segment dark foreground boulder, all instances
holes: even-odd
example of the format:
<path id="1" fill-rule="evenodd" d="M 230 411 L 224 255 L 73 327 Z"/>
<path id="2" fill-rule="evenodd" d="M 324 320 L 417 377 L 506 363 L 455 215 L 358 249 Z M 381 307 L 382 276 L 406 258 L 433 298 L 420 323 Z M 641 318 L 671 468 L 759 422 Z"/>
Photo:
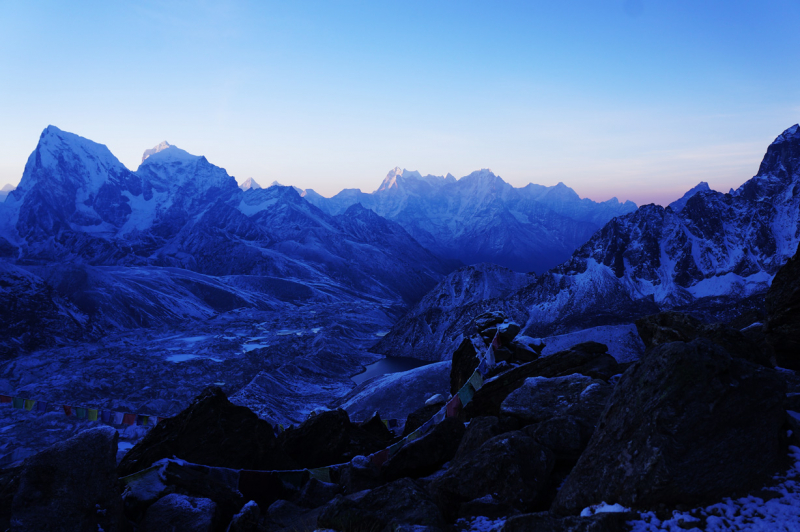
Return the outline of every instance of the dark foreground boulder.
<path id="1" fill-rule="evenodd" d="M 765 304 L 768 317 L 766 327 L 768 341 L 773 350 L 778 366 L 800 371 L 800 248 L 797 254 L 784 265 L 777 273 L 767 294 Z"/>
<path id="2" fill-rule="evenodd" d="M 76 531 L 95 532 L 102 529 L 107 532 L 125 531 L 122 501 L 116 473 L 117 432 L 109 427 L 97 427 L 83 432 L 65 441 L 58 443 L 27 459 L 23 465 L 16 494 L 13 499 L 10 531 L 19 532 L 37 531 L 68 532 Z"/>
<path id="3" fill-rule="evenodd" d="M 434 427 L 432 431 L 424 436 L 405 445 L 384 464 L 381 475 L 388 480 L 393 480 L 404 477 L 417 478 L 431 474 L 438 470 L 443 464 L 453 458 L 458 448 L 465 431 L 463 423 L 454 418 L 447 418 Z"/>
<path id="4" fill-rule="evenodd" d="M 176 457 L 195 464 L 236 469 L 260 469 L 264 470 L 293 469 L 297 466 L 278 448 L 272 427 L 249 409 L 231 403 L 219 387 L 210 387 L 198 396 L 186 409 L 176 416 L 161 421 L 138 443 L 127 453 L 118 466 L 119 476 L 125 476 L 147 468 L 159 459 Z"/>
<path id="5" fill-rule="evenodd" d="M 470 377 L 477 368 L 479 364 L 479 358 L 487 348 L 479 335 L 472 335 L 474 336 L 464 338 L 459 346 L 453 354 L 451 365 L 450 380 L 450 393 L 453 394 L 457 393 Z"/>
<path id="6" fill-rule="evenodd" d="M 731 356 L 744 359 L 764 366 L 771 367 L 770 356 L 763 346 L 747 335 L 738 330 L 723 324 L 705 324 L 693 317 L 676 311 L 667 311 L 647 316 L 636 321 L 637 330 L 647 349 L 652 349 L 657 346 L 676 341 L 688 342 L 698 338 L 706 338 L 726 350 Z"/>
<path id="7" fill-rule="evenodd" d="M 462 460 L 452 462 L 450 466 L 442 475 L 435 478 L 428 486 L 430 491 L 448 519 L 453 519 L 458 513 L 462 504 L 490 495 L 499 503 L 504 503 L 520 511 L 528 511 L 547 485 L 548 476 L 554 464 L 553 454 L 548 450 L 520 431 L 513 431 L 492 438 L 486 442 L 477 450 L 470 453 Z"/>
<path id="8" fill-rule="evenodd" d="M 346 411 L 339 409 L 321 413 L 309 419 L 296 428 L 291 428 L 280 434 L 278 442 L 283 452 L 302 468 L 313 468 L 348 462 L 354 457 L 360 455 L 369 455 L 386 447 L 389 441 L 351 422 Z M 391 436 L 386 430 L 386 435 Z"/>
<path id="9" fill-rule="evenodd" d="M 317 525 L 322 528 L 328 528 L 340 531 L 381 531 L 388 527 L 393 531 L 400 525 L 424 526 L 442 529 L 445 524 L 440 511 L 428 495 L 410 479 L 401 479 L 374 489 L 356 501 L 340 496 L 324 509 L 318 520 Z"/>
<path id="10" fill-rule="evenodd" d="M 617 386 L 589 444 L 557 495 L 552 509 L 563 514 L 575 514 L 590 505 L 602 502 L 619 503 L 627 507 L 643 507 L 660 504 L 698 504 L 758 486 L 776 470 L 784 453 L 782 427 L 785 421 L 784 397 L 785 385 L 774 371 L 731 356 L 709 340 L 699 339 L 689 343 L 675 342 L 656 347 L 625 373 Z"/>

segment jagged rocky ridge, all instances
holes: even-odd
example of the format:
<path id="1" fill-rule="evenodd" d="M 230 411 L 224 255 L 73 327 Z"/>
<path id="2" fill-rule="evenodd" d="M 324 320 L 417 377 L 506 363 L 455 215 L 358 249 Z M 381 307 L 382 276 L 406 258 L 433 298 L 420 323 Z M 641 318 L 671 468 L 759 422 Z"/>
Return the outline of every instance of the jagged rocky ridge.
<path id="1" fill-rule="evenodd" d="M 474 296 L 453 304 L 430 297 L 410 311 L 375 348 L 381 353 L 417 357 L 427 360 L 444 360 L 461 341 L 461 332 L 470 319 L 490 308 L 501 308 L 522 325 L 524 334 L 535 337 L 554 335 L 597 326 L 631 323 L 640 316 L 667 309 L 685 310 L 707 321 L 739 320 L 741 327 L 758 320 L 763 313 L 763 297 L 779 267 L 794 253 L 800 238 L 800 131 L 797 124 L 786 130 L 769 146 L 756 176 L 729 194 L 699 189 L 689 196 L 681 210 L 650 204 L 610 221 L 575 252 L 569 260 L 515 290 L 486 299 L 486 289 L 477 282 Z M 461 284 L 479 272 L 459 270 L 444 280 L 432 293 L 447 292 L 449 284 Z M 514 277 L 509 274 L 498 286 L 508 286 Z"/>
<path id="2" fill-rule="evenodd" d="M 230 404 L 218 387 L 205 391 L 184 412 L 159 424 L 114 467 L 115 432 L 107 428 L 92 429 L 27 460 L 20 468 L 0 471 L 0 524 L 11 529 L 67 529 L 82 518 L 86 530 L 124 530 L 133 525 L 148 530 L 157 524 L 211 531 L 270 531 L 321 527 L 337 530 L 393 530 L 424 526 L 426 530 L 466 530 L 482 521 L 503 530 L 591 530 L 610 531 L 658 529 L 662 522 L 726 530 L 783 529 L 800 517 L 794 487 L 800 475 L 800 414 L 795 413 L 800 377 L 795 372 L 772 367 L 776 344 L 765 340 L 776 332 L 768 326 L 743 332 L 720 324 L 706 326 L 686 315 L 672 312 L 649 316 L 636 322 L 647 349 L 639 363 L 620 365 L 597 343 L 581 344 L 548 357 L 506 349 L 527 341 L 517 335 L 518 328 L 498 311 L 474 319 L 468 344 L 473 348 L 457 366 L 455 356 L 450 379 L 465 371 L 466 360 L 492 345 L 501 360 L 465 409 L 444 420 L 380 464 L 365 457 L 397 441 L 377 417 L 355 425 L 343 410 L 326 411 L 275 437 L 272 427 L 245 408 Z M 795 314 L 783 305 L 797 297 L 796 285 L 784 299 L 776 299 L 766 318 L 785 327 L 798 325 Z M 81 485 L 81 498 L 63 488 Z M 304 469 L 338 464 L 313 474 Z M 80 467 L 61 459 L 64 454 L 74 458 Z"/>
<path id="3" fill-rule="evenodd" d="M 600 203 L 579 196 L 563 183 L 550 187 L 532 184 L 516 189 L 486 168 L 456 180 L 452 175 L 442 176 L 422 175 L 418 172 L 395 168 L 386 177 L 378 190 L 370 194 L 349 188 L 330 198 L 324 198 L 312 190 L 304 191 L 305 199 L 331 214 L 339 214 L 355 204 L 360 204 L 386 218 L 397 222 L 424 246 L 443 258 L 458 259 L 467 264 L 489 262 L 521 272 L 542 272 L 566 260 L 574 249 L 586 241 L 595 231 L 612 218 L 635 210 L 636 206 L 631 202 L 620 203 L 616 198 Z"/>

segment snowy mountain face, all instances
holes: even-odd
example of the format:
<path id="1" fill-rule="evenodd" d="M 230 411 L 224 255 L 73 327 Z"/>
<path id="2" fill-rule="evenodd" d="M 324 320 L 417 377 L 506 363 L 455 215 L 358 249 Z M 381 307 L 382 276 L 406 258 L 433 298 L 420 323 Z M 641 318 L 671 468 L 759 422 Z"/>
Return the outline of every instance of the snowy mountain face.
<path id="1" fill-rule="evenodd" d="M 673 211 L 677 212 L 683 209 L 690 198 L 699 192 L 702 192 L 711 190 L 707 182 L 700 182 L 700 183 L 685 193 L 682 197 L 675 201 L 669 204 L 669 206 Z"/>
<path id="2" fill-rule="evenodd" d="M 438 360 L 448 358 L 470 319 L 488 309 L 499 308 L 524 325 L 523 334 L 541 337 L 567 333 L 596 326 L 630 323 L 639 316 L 667 309 L 685 310 L 710 320 L 725 321 L 758 308 L 760 300 L 778 269 L 794 254 L 800 241 L 800 132 L 796 125 L 781 134 L 769 147 L 756 176 L 731 193 L 725 194 L 699 187 L 679 210 L 648 204 L 633 212 L 613 219 L 574 252 L 569 260 L 502 298 L 485 298 L 462 303 L 438 302 L 433 298 L 425 298 L 426 304 L 415 307 L 380 343 L 379 352 Z M 445 280 L 432 294 L 447 289 Z"/>
<path id="3" fill-rule="evenodd" d="M 275 308 L 275 300 L 245 293 L 236 276 L 250 276 L 285 279 L 305 285 L 328 286 L 319 298 L 376 298 L 393 307 L 414 303 L 453 267 L 423 248 L 399 226 L 359 207 L 333 217 L 303 200 L 292 187 L 249 188 L 243 191 L 225 170 L 165 142 L 146 152 L 136 173 L 128 170 L 102 145 L 51 126 L 44 131 L 26 166 L 20 185 L 0 207 L 0 256 L 23 268 L 68 299 L 96 326 L 113 329 L 174 323 L 182 319 L 199 318 L 238 306 L 253 308 Z M 110 293 L 127 307 L 121 314 L 108 299 Z M 211 278 L 193 278 L 172 268 L 192 271 Z M 149 268 L 138 275 L 124 268 Z M 185 296 L 166 297 L 169 291 Z"/>
<path id="4" fill-rule="evenodd" d="M 357 203 L 399 224 L 424 246 L 442 257 L 460 260 L 468 264 L 491 262 L 519 271 L 544 271 L 566 260 L 574 249 L 585 241 L 602 225 L 615 216 L 630 212 L 637 207 L 631 202 L 621 204 L 615 199 L 600 203 L 581 198 L 571 189 L 562 183 L 552 187 L 531 184 L 522 188 L 514 188 L 486 168 L 457 180 L 452 175 L 442 176 L 422 175 L 418 172 L 395 168 L 386 177 L 377 191 L 371 194 L 352 189 L 344 190 L 328 200 L 311 190 L 305 192 L 305 199 L 330 214 L 338 214 Z"/>

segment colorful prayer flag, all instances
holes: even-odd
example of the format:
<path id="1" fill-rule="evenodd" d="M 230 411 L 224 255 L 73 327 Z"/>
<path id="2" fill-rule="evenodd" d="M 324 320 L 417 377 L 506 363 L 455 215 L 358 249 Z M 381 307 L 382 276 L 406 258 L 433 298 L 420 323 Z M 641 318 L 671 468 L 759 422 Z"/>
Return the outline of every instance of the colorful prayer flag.
<path id="1" fill-rule="evenodd" d="M 396 428 L 398 425 L 397 419 L 391 419 L 389 420 L 388 421 L 388 427 L 391 428 Z"/>
<path id="2" fill-rule="evenodd" d="M 67 405 L 62 405 L 64 411 L 66 416 L 68 417 L 73 415 L 72 408 L 71 406 Z"/>
<path id="3" fill-rule="evenodd" d="M 86 417 L 86 408 L 82 407 L 76 407 L 75 410 L 76 417 L 79 419 L 85 419 Z"/>
<path id="4" fill-rule="evenodd" d="M 122 420 L 122 424 L 129 425 L 134 425 L 136 422 L 136 415 L 131 413 L 125 413 Z"/>
<path id="5" fill-rule="evenodd" d="M 24 399 L 20 398 L 13 398 L 13 407 L 21 409 L 24 408 Z"/>
<path id="6" fill-rule="evenodd" d="M 87 419 L 91 421 L 97 421 L 98 419 L 98 410 L 89 408 L 88 410 L 87 408 Z"/>
<path id="7" fill-rule="evenodd" d="M 147 425 L 149 420 L 149 416 L 145 415 L 138 415 L 136 420 L 136 424 L 140 426 L 145 426 Z"/>
<path id="8" fill-rule="evenodd" d="M 164 420 L 165 419 L 167 418 L 159 416 L 157 418 L 157 424 Z"/>
<path id="9" fill-rule="evenodd" d="M 119 425 L 123 424 L 124 418 L 124 414 L 120 412 L 112 412 L 112 424 Z"/>
<path id="10" fill-rule="evenodd" d="M 10 396 L 4 395 L 0 395 L 0 403 L 12 403 L 12 399 Z"/>
<path id="11" fill-rule="evenodd" d="M 24 402 L 24 406 L 25 410 L 30 411 L 31 411 L 36 404 L 37 400 L 26 399 Z"/>
<path id="12" fill-rule="evenodd" d="M 462 404 L 459 395 L 455 395 L 446 405 L 446 418 L 454 418 L 459 416 L 461 412 Z"/>
<path id="13" fill-rule="evenodd" d="M 37 406 L 37 411 L 40 412 L 47 412 L 49 404 L 47 402 L 43 401 L 38 401 Z"/>
<path id="14" fill-rule="evenodd" d="M 112 418 L 112 412 L 108 410 L 102 410 L 100 416 L 101 422 L 105 423 L 107 424 L 111 422 Z"/>
<path id="15" fill-rule="evenodd" d="M 489 366 L 486 360 L 482 359 L 476 371 L 483 377 L 487 374 L 489 370 Z"/>
<path id="16" fill-rule="evenodd" d="M 468 404 L 472 399 L 474 397 L 475 391 L 472 386 L 468 381 L 457 393 L 457 394 L 461 401 L 462 406 Z"/>

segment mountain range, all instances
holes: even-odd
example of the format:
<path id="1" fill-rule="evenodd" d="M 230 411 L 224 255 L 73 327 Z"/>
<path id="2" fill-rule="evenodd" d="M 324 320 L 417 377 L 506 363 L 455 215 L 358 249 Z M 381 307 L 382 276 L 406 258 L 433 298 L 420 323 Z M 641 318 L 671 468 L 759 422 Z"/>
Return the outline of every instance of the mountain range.
<path id="1" fill-rule="evenodd" d="M 418 172 L 397 168 L 390 171 L 378 189 L 370 194 L 354 189 L 346 189 L 331 198 L 325 198 L 312 190 L 303 191 L 305 199 L 331 215 L 339 214 L 355 204 L 360 204 L 382 216 L 399 224 L 421 244 L 441 257 L 459 260 L 466 264 L 489 262 L 522 272 L 535 271 L 541 273 L 567 259 L 571 253 L 605 223 L 614 217 L 631 212 L 637 208 L 633 202 L 620 203 L 616 198 L 600 203 L 584 198 L 562 183 L 549 187 L 532 184 L 517 189 L 486 168 L 458 179 L 449 174 L 445 176 L 422 175 Z"/>
<path id="2" fill-rule="evenodd" d="M 397 323 L 375 348 L 378 352 L 434 360 L 447 359 L 459 343 L 470 320 L 485 310 L 502 309 L 523 325 L 523 334 L 539 337 L 562 334 L 591 327 L 630 323 L 643 315 L 667 309 L 687 310 L 708 321 L 738 321 L 743 326 L 758 319 L 765 293 L 778 269 L 796 252 L 800 238 L 800 128 L 796 124 L 780 134 L 768 148 L 756 175 L 737 189 L 725 194 L 711 190 L 703 182 L 667 208 L 651 204 L 611 220 L 576 250 L 568 260 L 516 289 L 517 275 L 509 270 L 496 282 L 497 290 L 487 289 L 479 266 L 454 271 Z M 457 285 L 468 296 L 457 299 L 443 297 Z"/>

